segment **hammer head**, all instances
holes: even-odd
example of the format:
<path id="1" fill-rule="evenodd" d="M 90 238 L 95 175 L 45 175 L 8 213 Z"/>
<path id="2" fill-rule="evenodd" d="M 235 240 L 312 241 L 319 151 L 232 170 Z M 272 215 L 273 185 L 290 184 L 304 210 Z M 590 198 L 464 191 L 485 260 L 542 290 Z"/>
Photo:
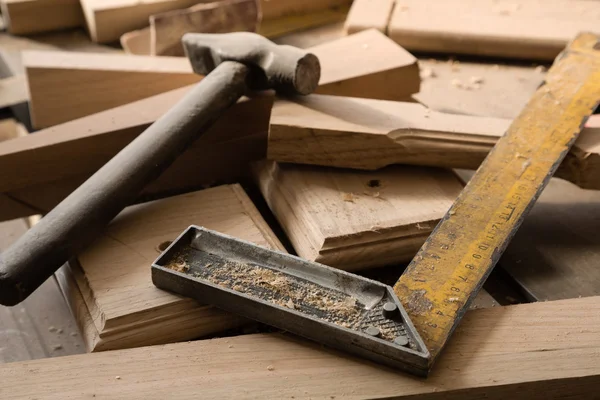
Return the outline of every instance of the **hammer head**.
<path id="1" fill-rule="evenodd" d="M 258 34 L 246 32 L 235 32 L 237 33 L 217 34 L 187 33 L 182 38 L 183 46 L 195 73 L 206 75 L 212 71 L 218 65 L 226 61 L 233 61 L 245 64 L 251 71 L 248 86 L 254 90 L 274 89 L 281 93 L 306 95 L 311 93 L 317 88 L 320 77 L 320 66 L 318 58 L 312 54 L 297 48 L 285 45 L 278 45 Z"/>

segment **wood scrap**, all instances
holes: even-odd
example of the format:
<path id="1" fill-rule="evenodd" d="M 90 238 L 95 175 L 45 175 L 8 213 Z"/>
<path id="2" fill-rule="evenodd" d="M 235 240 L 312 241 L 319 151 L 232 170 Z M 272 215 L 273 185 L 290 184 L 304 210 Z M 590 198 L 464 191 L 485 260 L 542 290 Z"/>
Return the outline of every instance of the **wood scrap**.
<path id="1" fill-rule="evenodd" d="M 349 9 L 349 5 L 344 4 L 328 8 L 311 11 L 306 11 L 300 14 L 292 14 L 269 19 L 263 19 L 258 29 L 258 33 L 269 38 L 278 38 L 284 35 L 297 32 L 308 29 L 344 21 Z M 325 7 L 327 2 L 322 2 Z"/>
<path id="2" fill-rule="evenodd" d="M 346 34 L 351 34 L 369 29 L 374 28 L 387 35 L 387 26 L 394 6 L 395 0 L 354 0 L 345 22 L 344 27 Z"/>
<path id="3" fill-rule="evenodd" d="M 419 104 L 332 96 L 313 95 L 293 101 L 280 100 L 275 103 L 269 137 L 268 158 L 274 161 L 373 170 L 392 164 L 407 164 L 472 169 L 477 169 L 499 138 L 508 128 L 511 121 L 506 119 L 450 114 L 433 111 Z M 556 175 L 587 189 L 600 189 L 600 128 L 585 128 Z"/>
<path id="4" fill-rule="evenodd" d="M 222 0 L 209 3 L 201 3 L 186 9 L 176 10 L 150 16 L 150 29 L 151 55 L 184 56 L 184 52 L 181 39 L 185 33 L 223 33 L 244 31 L 256 32 L 260 18 L 258 0 Z"/>
<path id="5" fill-rule="evenodd" d="M 0 142 L 3 141 L 20 137 L 26 136 L 28 133 L 25 127 L 14 119 L 5 119 L 0 121 Z"/>
<path id="6" fill-rule="evenodd" d="M 283 251 L 283 247 L 262 218 L 253 204 L 239 185 L 226 185 L 131 207 L 122 212 L 109 226 L 106 231 L 91 247 L 78 257 L 79 263 L 70 265 L 78 288 L 81 293 L 93 323 L 88 325 L 79 317 L 89 351 L 99 351 L 189 340 L 237 326 L 244 321 L 240 318 L 220 311 L 211 306 L 201 305 L 190 299 L 175 295 L 155 288 L 148 272 L 149 266 L 159 254 L 157 247 L 165 242 L 173 240 L 191 224 L 196 224 L 252 242 L 262 246 Z"/>
<path id="7" fill-rule="evenodd" d="M 339 169 L 267 162 L 257 164 L 254 169 L 254 177 L 269 207 L 286 233 L 297 253 L 304 258 L 350 271 L 395 264 L 410 260 L 451 205 L 462 188 L 461 182 L 451 172 L 439 169 L 402 166 L 393 166 L 375 172 L 353 171 Z"/>
<path id="8" fill-rule="evenodd" d="M 135 55 L 151 55 L 150 30 L 150 26 L 142 29 L 136 30 L 123 34 L 120 38 L 120 43 L 123 48 L 125 52 Z"/>
<path id="9" fill-rule="evenodd" d="M 511 0 L 453 0 L 440 2 L 435 0 L 399 0 L 391 15 L 388 30 L 390 38 L 412 51 L 438 52 L 530 59 L 553 60 L 579 32 L 591 32 L 600 33 L 600 8 L 597 2 L 585 0 L 555 0 L 545 1 L 542 7 L 538 1 L 530 0 L 516 2 Z"/>
<path id="10" fill-rule="evenodd" d="M 23 61 L 26 71 L 30 96 L 30 109 L 33 125 L 37 128 L 44 128 L 108 109 L 199 81 L 201 77 L 192 73 L 188 60 L 184 58 L 135 56 L 118 54 L 93 54 L 73 52 L 60 52 L 26 51 L 23 55 Z"/>
<path id="11" fill-rule="evenodd" d="M 389 100 L 406 100 L 413 94 L 418 92 L 420 87 L 419 69 L 416 58 L 374 28 L 335 40 L 309 48 L 320 59 L 322 67 L 321 80 L 317 93 L 344 96 L 351 96 Z"/>
<path id="12" fill-rule="evenodd" d="M 600 386 L 600 298 L 587 298 L 469 311 L 428 379 L 424 380 L 345 355 L 287 335 L 251 335 L 68 357 L 0 366 L 0 373 L 3 377 L 2 398 L 40 397 L 62 399 L 69 397 L 112 397 L 125 396 L 132 399 L 179 397 L 197 397 L 198 393 L 217 398 L 243 398 L 254 392 L 262 399 L 303 398 L 333 398 L 364 399 L 383 398 L 435 400 L 440 399 L 511 399 L 520 400 L 594 397 Z M 230 385 L 232 376 L 238 377 L 239 385 Z M 45 383 L 23 385 L 24 380 Z M 64 375 L 79 378 L 65 380 Z"/>
<path id="13" fill-rule="evenodd" d="M 158 13 L 190 7 L 202 1 L 196 0 L 155 0 L 151 1 L 145 0 L 141 1 L 133 0 L 114 0 L 109 2 L 102 0 L 81 0 L 81 4 L 85 18 L 88 30 L 93 41 L 101 43 L 108 43 L 119 40 L 120 36 L 125 33 L 134 30 L 142 28 L 148 25 L 148 20 L 149 16 Z"/>
<path id="14" fill-rule="evenodd" d="M 1 0 L 0 7 L 9 32 L 15 35 L 28 35 L 57 30 L 79 27 L 84 26 L 84 19 L 81 6 L 78 0 Z"/>
<path id="15" fill-rule="evenodd" d="M 10 107 L 22 103 L 27 102 L 29 97 L 27 90 L 27 85 L 25 76 L 21 75 L 17 75 L 4 79 L 0 79 L 0 108 Z"/>
<path id="16" fill-rule="evenodd" d="M 0 220 L 47 212 L 130 142 L 181 98 L 190 88 L 182 88 L 53 127 L 28 136 L 0 144 L 0 192 L 8 197 L 0 210 Z M 265 157 L 268 126 L 273 98 L 265 95 L 241 101 L 213 126 L 209 132 L 189 149 L 160 177 L 145 189 L 145 195 L 166 195 L 218 181 L 228 182 L 246 172 L 249 162 Z"/>

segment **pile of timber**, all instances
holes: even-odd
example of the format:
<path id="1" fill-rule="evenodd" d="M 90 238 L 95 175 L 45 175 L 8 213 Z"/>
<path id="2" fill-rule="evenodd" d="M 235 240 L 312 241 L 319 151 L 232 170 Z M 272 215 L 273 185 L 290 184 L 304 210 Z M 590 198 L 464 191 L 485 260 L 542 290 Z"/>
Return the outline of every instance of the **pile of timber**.
<path id="1" fill-rule="evenodd" d="M 265 93 L 242 99 L 143 193 L 136 203 L 123 211 L 89 248 L 55 274 L 77 322 L 88 351 L 94 354 L 0 366 L 0 398 L 125 396 L 129 398 L 192 396 L 200 391 L 208 397 L 239 398 L 253 392 L 263 398 L 309 397 L 322 398 L 545 398 L 589 395 L 600 386 L 600 293 L 594 257 L 600 256 L 600 244 L 586 223 L 573 226 L 575 208 L 588 208 L 600 197 L 563 181 L 553 180 L 506 254 L 502 269 L 529 299 L 554 301 L 469 311 L 430 377 L 425 381 L 282 334 L 254 334 L 222 339 L 206 339 L 249 324 L 245 319 L 158 289 L 152 284 L 149 267 L 164 243 L 174 240 L 189 224 L 199 225 L 267 247 L 349 271 L 376 274 L 385 266 L 397 278 L 452 204 L 465 183 L 450 168 L 476 169 L 511 122 L 490 111 L 486 116 L 459 115 L 427 108 L 414 97 L 422 88 L 418 60 L 405 49 L 551 59 L 571 37 L 575 24 L 570 15 L 560 16 L 561 32 L 542 25 L 532 34 L 533 2 L 516 7 L 504 2 L 449 2 L 438 9 L 428 1 L 354 0 L 344 27 L 347 34 L 309 48 L 321 61 L 322 77 L 316 94 L 300 99 L 281 99 Z M 138 1 L 0 0 L 10 33 L 27 34 L 85 26 L 96 43 L 120 41 L 128 53 L 73 51 L 34 44 L 6 68 L 10 75 L 0 81 L 0 108 L 28 105 L 32 135 L 15 119 L 0 122 L 0 221 L 46 213 L 175 104 L 203 77 L 193 74 L 179 43 L 183 32 L 257 31 L 270 36 L 342 19 L 352 1 L 232 0 L 205 2 L 182 0 Z M 600 168 L 599 128 L 589 124 L 556 174 L 586 189 L 600 189 L 595 170 Z M 462 13 L 466 7 L 489 23 L 489 32 L 471 32 L 467 23 L 440 24 L 442 12 Z M 586 237 L 574 247 L 554 243 L 547 215 L 564 237 Z M 556 22 L 565 0 L 548 2 L 548 13 Z M 484 289 L 475 303 L 498 305 Z M 587 10 L 591 0 L 577 0 L 573 10 Z M 588 26 L 589 12 L 577 26 Z M 212 23 L 221 17 L 228 25 Z M 228 385 L 234 375 L 240 384 Z M 42 11 L 44 20 L 31 16 Z"/>

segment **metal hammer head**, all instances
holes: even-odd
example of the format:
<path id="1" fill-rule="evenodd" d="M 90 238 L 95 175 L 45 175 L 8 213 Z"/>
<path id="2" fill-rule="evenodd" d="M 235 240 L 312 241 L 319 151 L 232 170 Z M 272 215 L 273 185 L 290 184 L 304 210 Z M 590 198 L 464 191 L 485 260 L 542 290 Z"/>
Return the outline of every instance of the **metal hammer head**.
<path id="1" fill-rule="evenodd" d="M 279 92 L 290 94 L 299 94 L 306 95 L 311 93 L 317 88 L 320 77 L 320 66 L 318 58 L 312 54 L 297 48 L 285 45 L 278 45 L 258 34 L 246 32 L 235 32 L 237 33 L 216 34 L 187 33 L 182 37 L 183 46 L 195 73 L 206 75 L 222 62 L 231 61 L 242 63 L 248 66 L 252 72 L 248 84 L 251 89 L 256 90 L 274 89 Z"/>

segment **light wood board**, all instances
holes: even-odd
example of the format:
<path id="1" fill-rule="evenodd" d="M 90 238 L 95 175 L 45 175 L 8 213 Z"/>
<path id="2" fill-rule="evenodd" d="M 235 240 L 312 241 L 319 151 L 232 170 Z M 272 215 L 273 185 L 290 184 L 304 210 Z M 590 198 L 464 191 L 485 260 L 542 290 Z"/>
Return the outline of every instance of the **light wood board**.
<path id="1" fill-rule="evenodd" d="M 0 7 L 4 18 L 10 33 L 16 35 L 28 35 L 50 31 L 72 28 L 83 26 L 84 22 L 84 18 L 80 4 L 78 0 L 1 0 Z"/>
<path id="2" fill-rule="evenodd" d="M 108 109 L 199 81 L 201 77 L 191 72 L 188 59 L 183 58 L 136 56 L 121 54 L 96 54 L 68 52 L 25 51 L 23 55 L 23 61 L 26 71 L 30 97 L 30 110 L 34 127 L 44 128 Z"/>
<path id="3" fill-rule="evenodd" d="M 257 30 L 260 18 L 260 12 L 258 0 L 221 0 L 221 1 L 195 5 L 187 9 L 175 10 L 150 16 L 150 47 L 151 55 L 174 56 L 185 56 L 181 39 L 185 33 L 223 33 L 243 31 L 253 32 Z"/>
<path id="4" fill-rule="evenodd" d="M 134 30 L 142 28 L 148 25 L 148 19 L 150 15 L 173 10 L 190 7 L 202 1 L 198 0 L 112 0 L 108 1 L 104 0 L 81 0 L 81 4 L 85 18 L 88 30 L 93 41 L 103 43 L 107 43 L 118 41 L 120 36 L 125 33 Z"/>
<path id="5" fill-rule="evenodd" d="M 49 399 L 125 397 L 129 399 L 166 398 L 197 398 L 199 393 L 205 398 L 236 399 L 381 399 L 385 398 L 430 400 L 475 399 L 505 399 L 526 400 L 537 399 L 594 398 L 600 389 L 600 297 L 588 298 L 469 311 L 428 379 L 421 379 L 388 369 L 285 335 L 253 335 L 150 347 L 13 364 L 0 367 L 3 382 L 0 391 L 4 399 L 41 397 Z"/>
<path id="6" fill-rule="evenodd" d="M 192 300 L 157 289 L 151 282 L 150 265 L 160 254 L 157 248 L 160 244 L 174 239 L 190 225 L 195 224 L 250 241 L 268 248 L 283 250 L 283 247 L 264 221 L 255 207 L 239 185 L 227 185 L 131 207 L 122 212 L 110 225 L 105 233 L 89 248 L 78 257 L 79 263 L 72 266 L 77 285 L 82 294 L 93 322 L 93 326 L 81 324 L 89 351 L 97 351 L 182 341 L 221 331 L 240 325 L 242 319 L 217 310 L 213 307 L 201 305 Z"/>
<path id="7" fill-rule="evenodd" d="M 511 0 L 451 0 L 447 1 L 427 0 L 396 0 L 392 8 L 389 1 L 356 0 L 353 7 L 357 12 L 350 12 L 346 24 L 346 31 L 354 32 L 370 28 L 376 28 L 387 33 L 393 40 L 412 51 L 432 52 L 513 58 L 552 60 L 578 33 L 587 31 L 598 33 L 600 29 L 600 6 L 596 1 L 582 0 L 552 0 L 542 2 L 538 0 L 515 1 Z"/>
<path id="8" fill-rule="evenodd" d="M 393 166 L 377 171 L 355 171 L 329 168 L 267 162 L 256 164 L 254 175 L 263 196 L 299 255 L 304 258 L 350 271 L 399 263 L 411 260 L 440 219 L 447 211 L 462 188 L 462 184 L 451 172 L 439 169 L 404 166 Z"/>
<path id="9" fill-rule="evenodd" d="M 48 211 L 129 143 L 187 93 L 188 87 L 165 93 L 40 131 L 35 134 L 0 144 L 0 192 L 9 197 L 0 209 L 0 220 L 10 219 Z M 267 133 L 273 97 L 266 95 L 240 101 L 199 140 L 178 158 L 170 168 L 144 190 L 146 194 L 165 195 L 196 188 L 202 185 L 220 181 L 229 182 L 247 171 L 249 162 L 263 158 L 266 152 Z"/>
<path id="10" fill-rule="evenodd" d="M 387 100 L 404 100 L 419 91 L 420 85 L 419 70 L 416 58 L 375 29 L 372 29 L 312 47 L 309 50 L 319 57 L 322 67 L 320 86 L 315 93 L 380 99 Z"/>
<path id="11" fill-rule="evenodd" d="M 477 169 L 488 153 L 510 125 L 511 121 L 507 119 L 451 114 L 433 111 L 419 104 L 333 96 L 312 95 L 292 101 L 278 100 L 274 106 L 269 137 L 268 158 L 275 161 L 372 170 L 393 164 L 405 164 L 472 169 Z M 600 189 L 600 128 L 585 128 L 556 175 L 587 189 Z"/>

